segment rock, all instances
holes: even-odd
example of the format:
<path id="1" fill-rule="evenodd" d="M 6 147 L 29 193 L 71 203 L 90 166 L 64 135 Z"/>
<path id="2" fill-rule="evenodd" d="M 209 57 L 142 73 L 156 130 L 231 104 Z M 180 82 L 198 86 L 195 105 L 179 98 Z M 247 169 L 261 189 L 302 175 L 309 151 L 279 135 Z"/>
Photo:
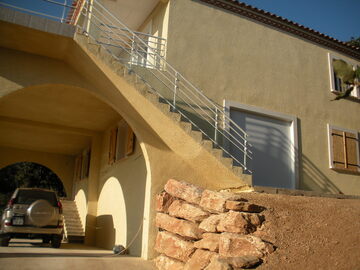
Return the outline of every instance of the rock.
<path id="1" fill-rule="evenodd" d="M 245 213 L 242 213 L 243 216 L 248 222 L 257 227 L 261 226 L 261 225 L 265 219 L 266 218 L 262 215 L 256 214 Z"/>
<path id="2" fill-rule="evenodd" d="M 193 205 L 181 200 L 174 200 L 168 209 L 170 215 L 173 216 L 186 219 L 195 222 L 199 222 L 203 220 L 208 217 L 210 213 L 201 209 L 200 207 Z"/>
<path id="3" fill-rule="evenodd" d="M 203 270 L 232 270 L 232 267 L 224 260 L 220 259 L 220 256 L 217 254 L 211 257 L 210 264 Z"/>
<path id="4" fill-rule="evenodd" d="M 201 236 L 204 237 L 199 241 L 195 242 L 194 245 L 196 248 L 205 249 L 216 252 L 218 251 L 219 247 L 220 234 L 214 233 L 205 233 Z"/>
<path id="5" fill-rule="evenodd" d="M 246 202 L 242 201 L 226 201 L 225 208 L 229 210 L 239 211 L 246 212 L 259 213 L 263 211 L 264 209 L 264 207 Z"/>
<path id="6" fill-rule="evenodd" d="M 169 207 L 174 200 L 174 197 L 172 196 L 166 192 L 162 192 L 156 196 L 156 211 L 161 212 L 167 213 Z"/>
<path id="7" fill-rule="evenodd" d="M 247 257 L 252 257 L 261 258 L 265 255 L 274 251 L 272 245 L 263 241 L 259 238 L 255 236 L 234 234 L 235 233 L 222 233 L 220 237 L 219 246 L 219 253 L 222 258 Z"/>
<path id="8" fill-rule="evenodd" d="M 243 200 L 240 195 L 227 192 L 218 192 L 207 190 L 205 190 L 202 194 L 200 205 L 203 208 L 211 212 L 216 213 L 222 213 L 226 211 L 227 211 L 226 207 L 226 201 L 229 200 L 238 201 Z"/>
<path id="9" fill-rule="evenodd" d="M 164 213 L 157 213 L 155 221 L 157 227 L 184 237 L 192 239 L 200 239 L 202 235 L 202 230 L 200 230 L 197 224 L 189 221 L 178 219 L 174 217 L 172 217 Z"/>
<path id="10" fill-rule="evenodd" d="M 195 250 L 195 248 L 192 242 L 187 241 L 180 237 L 168 232 L 163 231 L 158 233 L 156 240 L 155 246 L 155 250 L 160 253 L 162 253 L 168 256 L 169 257 L 179 260 L 183 262 L 187 262 L 188 261 Z"/>
<path id="11" fill-rule="evenodd" d="M 216 254 L 216 253 L 200 249 L 197 249 L 191 257 L 190 260 L 188 260 L 184 267 L 184 270 L 201 270 L 205 268 L 210 262 L 211 257 Z"/>
<path id="12" fill-rule="evenodd" d="M 165 186 L 165 191 L 169 193 L 169 194 L 173 196 L 184 200 L 191 203 L 198 204 L 200 203 L 201 197 L 203 190 L 200 188 L 194 185 L 185 182 L 179 181 L 173 179 L 169 179 Z"/>
<path id="13" fill-rule="evenodd" d="M 185 264 L 182 262 L 168 257 L 162 254 L 156 258 L 155 259 L 154 261 L 157 268 L 157 269 L 162 270 L 183 270 Z"/>
<path id="14" fill-rule="evenodd" d="M 261 261 L 260 258 L 251 256 L 243 256 L 245 257 L 241 257 L 222 259 L 226 261 L 236 269 L 236 268 L 240 268 L 240 269 L 253 267 Z"/>
<path id="15" fill-rule="evenodd" d="M 249 223 L 248 219 L 241 213 L 233 211 L 231 211 L 227 213 L 221 218 L 217 227 L 217 231 L 222 232 L 227 232 L 236 233 L 247 234 L 255 230 L 251 223 Z"/>
<path id="16" fill-rule="evenodd" d="M 217 227 L 220 221 L 225 215 L 226 214 L 220 214 L 218 215 L 214 215 L 210 216 L 202 221 L 199 225 L 199 229 L 203 230 L 207 232 L 217 232 Z"/>

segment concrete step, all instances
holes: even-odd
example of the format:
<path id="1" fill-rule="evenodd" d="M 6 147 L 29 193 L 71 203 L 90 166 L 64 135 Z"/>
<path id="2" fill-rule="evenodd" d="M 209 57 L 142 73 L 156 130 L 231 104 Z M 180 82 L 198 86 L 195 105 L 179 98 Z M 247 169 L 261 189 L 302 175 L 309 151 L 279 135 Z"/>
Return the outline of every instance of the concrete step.
<path id="1" fill-rule="evenodd" d="M 128 83 L 133 85 L 135 89 L 145 96 L 149 101 L 156 105 L 159 109 L 176 122 L 197 142 L 207 150 L 211 154 L 215 156 L 217 160 L 235 175 L 242 178 L 243 172 L 242 167 L 234 166 L 232 158 L 224 156 L 223 151 L 210 140 L 183 116 L 179 112 L 172 110 L 171 106 L 164 100 L 168 97 L 159 98 L 159 95 L 154 93 L 152 87 L 158 87 L 157 82 L 153 80 L 154 78 L 147 73 L 146 69 L 140 67 L 134 66 L 130 70 L 118 61 L 105 49 L 97 44 L 89 38 L 86 42 L 79 42 L 85 44 L 86 48 L 111 68 L 117 74 L 125 79 Z M 141 79 L 142 78 L 146 79 L 151 85 L 151 87 Z M 151 72 L 160 73 L 163 71 L 153 70 Z M 141 75 L 141 78 L 139 77 L 134 73 L 136 72 Z M 157 90 L 162 93 L 161 88 Z M 71 215 L 70 212 L 65 214 Z M 80 40 L 84 40 L 82 36 Z M 72 202 L 68 202 L 70 206 Z"/>

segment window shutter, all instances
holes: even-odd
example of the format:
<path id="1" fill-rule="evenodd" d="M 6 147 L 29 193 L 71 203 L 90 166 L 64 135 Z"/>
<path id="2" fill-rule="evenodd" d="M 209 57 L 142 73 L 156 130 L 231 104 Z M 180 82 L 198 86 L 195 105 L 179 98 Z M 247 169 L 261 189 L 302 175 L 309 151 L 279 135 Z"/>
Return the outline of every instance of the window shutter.
<path id="1" fill-rule="evenodd" d="M 128 128 L 127 132 L 126 149 L 126 154 L 127 156 L 132 154 L 134 152 L 135 140 L 135 135 L 133 131 L 129 125 Z"/>
<path id="2" fill-rule="evenodd" d="M 116 127 L 110 130 L 109 152 L 109 158 L 108 162 L 109 164 L 113 164 L 116 160 L 116 151 L 117 147 L 116 146 L 117 142 L 117 138 L 118 128 Z"/>
<path id="3" fill-rule="evenodd" d="M 355 172 L 359 172 L 359 167 L 358 152 L 359 150 L 357 134 L 355 133 L 347 132 L 340 130 L 332 129 L 331 133 L 332 139 L 333 161 L 333 168 L 337 169 Z"/>
<path id="4" fill-rule="evenodd" d="M 333 152 L 333 164 L 334 168 L 340 169 L 344 169 L 345 167 L 344 153 L 343 140 L 342 131 L 333 129 L 331 134 L 332 138 L 333 146 L 332 144 Z"/>
<path id="5" fill-rule="evenodd" d="M 89 149 L 87 150 L 86 150 L 84 154 L 84 158 L 83 163 L 84 163 L 83 178 L 88 178 L 89 176 L 90 163 L 90 159 L 91 153 Z"/>
<path id="6" fill-rule="evenodd" d="M 80 180 L 81 178 L 81 172 L 82 156 L 80 155 L 76 157 L 75 164 L 75 178 L 76 180 Z"/>
<path id="7" fill-rule="evenodd" d="M 347 132 L 345 132 L 346 155 L 347 159 L 347 169 L 351 171 L 356 172 L 359 170 L 358 161 L 358 150 L 359 152 L 358 146 L 358 142 L 356 134 Z"/>

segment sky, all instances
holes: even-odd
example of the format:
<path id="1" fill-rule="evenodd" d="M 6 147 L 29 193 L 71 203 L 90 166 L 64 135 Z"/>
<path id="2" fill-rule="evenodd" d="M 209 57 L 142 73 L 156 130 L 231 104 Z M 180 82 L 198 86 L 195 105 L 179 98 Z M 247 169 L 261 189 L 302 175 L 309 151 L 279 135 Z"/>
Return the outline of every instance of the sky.
<path id="1" fill-rule="evenodd" d="M 240 1 L 283 17 L 313 29 L 342 41 L 348 41 L 352 37 L 360 37 L 360 0 L 242 0 Z M 56 16 L 61 17 L 63 9 L 62 7 L 52 4 L 43 0 L 0 0 L 0 3 L 7 3 L 35 10 L 39 10 Z M 72 0 L 50 0 L 62 3 L 66 2 L 69 6 Z M 140 1 L 138 0 L 128 0 L 131 1 Z"/>
<path id="2" fill-rule="evenodd" d="M 288 19 L 342 41 L 348 41 L 352 37 L 360 37 L 360 0 L 240 0 L 242 2 L 270 12 Z"/>

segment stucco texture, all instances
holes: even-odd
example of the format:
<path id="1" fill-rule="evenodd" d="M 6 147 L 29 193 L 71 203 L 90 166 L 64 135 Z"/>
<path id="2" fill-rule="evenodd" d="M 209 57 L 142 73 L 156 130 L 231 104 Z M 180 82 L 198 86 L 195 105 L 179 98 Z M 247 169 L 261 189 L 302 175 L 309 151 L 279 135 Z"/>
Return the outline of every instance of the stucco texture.
<path id="1" fill-rule="evenodd" d="M 335 172 L 329 168 L 327 133 L 327 123 L 349 129 L 360 131 L 360 107 L 358 102 L 351 100 L 331 101 L 335 96 L 330 91 L 328 53 L 338 56 L 356 63 L 360 62 L 310 42 L 218 8 L 194 1 L 171 0 L 170 5 L 167 60 L 211 98 L 220 104 L 225 100 L 232 101 L 298 117 L 299 148 L 298 146 L 300 179 L 298 188 L 333 193 L 360 194 L 360 176 Z"/>

